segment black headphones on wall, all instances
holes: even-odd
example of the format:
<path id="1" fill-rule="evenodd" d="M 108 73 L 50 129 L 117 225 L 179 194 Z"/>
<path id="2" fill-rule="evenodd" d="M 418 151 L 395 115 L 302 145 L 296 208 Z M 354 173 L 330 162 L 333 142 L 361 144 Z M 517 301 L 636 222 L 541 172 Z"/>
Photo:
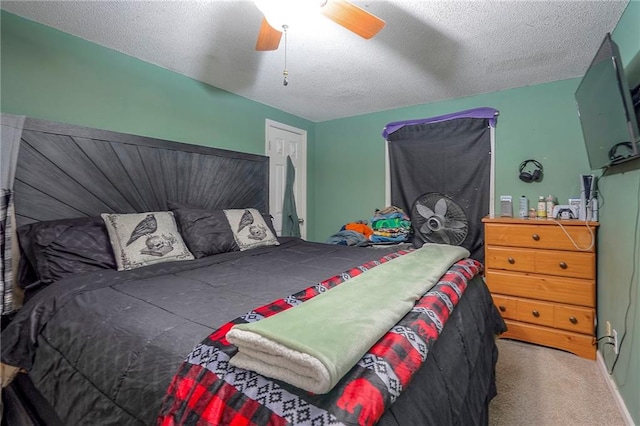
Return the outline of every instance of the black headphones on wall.
<path id="1" fill-rule="evenodd" d="M 543 168 L 542 164 L 537 161 L 533 159 L 529 159 L 524 161 L 520 164 L 519 171 L 519 178 L 524 182 L 528 183 L 541 181 L 543 176 Z M 531 162 L 535 167 L 532 171 L 524 171 Z"/>
<path id="2" fill-rule="evenodd" d="M 612 146 L 608 153 L 609 161 L 613 162 L 627 158 L 633 154 L 633 145 L 629 142 L 622 142 L 616 144 Z M 620 153 L 620 147 L 624 147 L 623 151 L 625 151 L 624 153 Z"/>

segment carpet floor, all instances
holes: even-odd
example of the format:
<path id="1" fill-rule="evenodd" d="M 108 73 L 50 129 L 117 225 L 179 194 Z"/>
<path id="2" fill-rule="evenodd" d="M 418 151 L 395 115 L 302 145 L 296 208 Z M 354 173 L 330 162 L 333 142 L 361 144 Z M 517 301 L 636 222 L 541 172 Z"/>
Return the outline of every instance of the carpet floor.
<path id="1" fill-rule="evenodd" d="M 525 425 L 537 425 L 616 426 L 625 424 L 597 363 L 563 351 L 501 338 L 498 342 L 499 353 L 496 376 L 498 394 L 490 404 L 489 421 L 490 426 Z"/>

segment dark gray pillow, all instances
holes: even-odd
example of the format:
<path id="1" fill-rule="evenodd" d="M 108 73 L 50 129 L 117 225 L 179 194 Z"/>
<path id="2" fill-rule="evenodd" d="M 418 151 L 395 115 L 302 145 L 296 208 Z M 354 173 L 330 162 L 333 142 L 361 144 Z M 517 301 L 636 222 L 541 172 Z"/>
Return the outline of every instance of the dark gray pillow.
<path id="1" fill-rule="evenodd" d="M 277 235 L 273 222 L 273 217 L 269 214 L 265 214 L 263 213 L 262 215 L 265 222 L 270 230 L 277 239 Z"/>
<path id="2" fill-rule="evenodd" d="M 239 248 L 235 240 L 227 218 L 222 210 L 207 210 L 195 208 L 178 208 L 173 211 L 182 237 L 192 254 L 197 258 L 233 251 L 238 251 Z"/>
<path id="3" fill-rule="evenodd" d="M 71 275 L 103 269 L 116 269 L 116 265 L 108 235 L 104 223 L 100 217 L 81 218 L 39 222 L 26 225 L 18 229 L 18 234 L 23 257 L 35 274 L 35 279 L 48 284 Z M 21 282 L 22 287 L 31 283 Z"/>
<path id="4" fill-rule="evenodd" d="M 174 211 L 180 209 L 204 210 L 213 211 L 217 211 L 206 207 L 198 206 L 192 204 L 188 204 L 180 203 L 172 201 L 168 201 L 168 206 L 170 210 Z M 273 217 L 268 213 L 261 213 L 262 216 L 269 229 L 273 234 L 275 236 L 277 236 L 274 226 L 273 221 Z"/>

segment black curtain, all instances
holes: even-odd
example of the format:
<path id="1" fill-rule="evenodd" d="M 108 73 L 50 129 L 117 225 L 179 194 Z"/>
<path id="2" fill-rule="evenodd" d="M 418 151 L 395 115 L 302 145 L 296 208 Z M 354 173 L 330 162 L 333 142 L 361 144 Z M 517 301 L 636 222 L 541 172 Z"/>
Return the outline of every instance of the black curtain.
<path id="1" fill-rule="evenodd" d="M 442 194 L 450 198 L 463 210 L 468 222 L 468 233 L 461 245 L 469 250 L 472 258 L 484 262 L 484 234 L 481 219 L 489 213 L 490 187 L 491 147 L 489 119 L 483 118 L 460 118 L 441 122 L 425 124 L 407 125 L 388 135 L 390 167 L 391 203 L 407 212 L 415 224 L 412 208 L 416 199 L 423 194 L 433 192 Z M 414 244 L 419 247 L 428 240 L 414 227 Z"/>

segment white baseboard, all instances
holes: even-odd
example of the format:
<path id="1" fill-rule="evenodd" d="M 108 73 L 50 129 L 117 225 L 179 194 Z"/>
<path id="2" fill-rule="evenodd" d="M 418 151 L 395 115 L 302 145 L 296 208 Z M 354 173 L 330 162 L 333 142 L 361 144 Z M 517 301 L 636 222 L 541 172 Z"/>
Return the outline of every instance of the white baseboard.
<path id="1" fill-rule="evenodd" d="M 615 401 L 619 411 L 625 422 L 626 426 L 633 426 L 635 425 L 631 416 L 618 390 L 617 386 L 612 378 L 609 374 L 603 357 L 599 349 L 597 352 L 597 362 L 600 371 L 605 380 L 610 391 Z"/>

